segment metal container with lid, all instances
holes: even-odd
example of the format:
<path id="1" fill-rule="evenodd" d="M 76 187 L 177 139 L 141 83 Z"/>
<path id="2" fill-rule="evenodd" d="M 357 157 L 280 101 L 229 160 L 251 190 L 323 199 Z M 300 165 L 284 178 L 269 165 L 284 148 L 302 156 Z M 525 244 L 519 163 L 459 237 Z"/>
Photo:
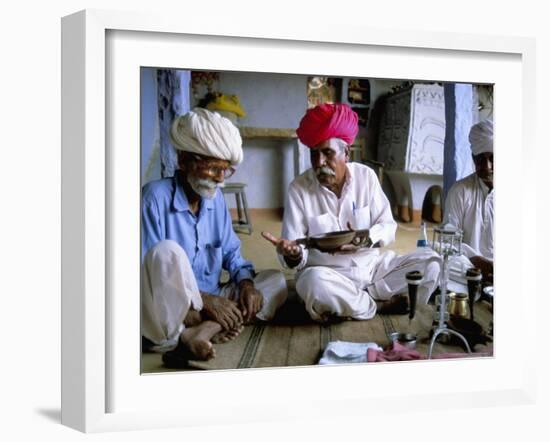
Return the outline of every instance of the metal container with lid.
<path id="1" fill-rule="evenodd" d="M 401 345 L 407 348 L 412 349 L 416 349 L 417 335 L 410 333 L 394 332 L 389 335 L 389 337 L 392 343 L 398 342 Z"/>

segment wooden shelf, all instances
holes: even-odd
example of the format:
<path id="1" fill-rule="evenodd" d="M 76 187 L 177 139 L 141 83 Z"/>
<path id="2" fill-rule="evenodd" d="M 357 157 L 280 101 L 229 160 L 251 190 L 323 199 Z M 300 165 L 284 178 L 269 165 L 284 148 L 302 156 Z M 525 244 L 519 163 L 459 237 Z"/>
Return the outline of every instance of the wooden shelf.
<path id="1" fill-rule="evenodd" d="M 260 138 L 283 139 L 290 139 L 297 138 L 296 131 L 295 129 L 285 128 L 268 128 L 254 127 L 240 126 L 239 129 L 242 138 L 250 139 L 251 138 Z"/>

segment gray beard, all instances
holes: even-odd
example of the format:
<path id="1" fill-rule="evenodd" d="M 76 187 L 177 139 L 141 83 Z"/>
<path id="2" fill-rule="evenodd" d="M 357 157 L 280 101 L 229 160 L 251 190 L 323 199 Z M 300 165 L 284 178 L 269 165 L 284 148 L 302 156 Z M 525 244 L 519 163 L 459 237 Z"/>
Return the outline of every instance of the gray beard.
<path id="1" fill-rule="evenodd" d="M 213 180 L 196 178 L 196 176 L 188 175 L 187 179 L 192 189 L 200 196 L 207 199 L 212 199 L 215 197 L 216 193 L 218 187 L 223 187 L 225 183 L 217 183 Z"/>

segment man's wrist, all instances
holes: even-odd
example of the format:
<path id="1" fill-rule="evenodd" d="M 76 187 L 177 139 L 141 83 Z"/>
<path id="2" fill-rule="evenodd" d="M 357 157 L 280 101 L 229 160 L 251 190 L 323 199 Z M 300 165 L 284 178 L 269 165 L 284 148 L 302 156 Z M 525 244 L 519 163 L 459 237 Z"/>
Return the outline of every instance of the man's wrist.
<path id="1" fill-rule="evenodd" d="M 244 279 L 240 281 L 238 285 L 240 290 L 241 290 L 247 287 L 251 287 L 254 288 L 254 284 L 253 280 L 249 279 Z"/>

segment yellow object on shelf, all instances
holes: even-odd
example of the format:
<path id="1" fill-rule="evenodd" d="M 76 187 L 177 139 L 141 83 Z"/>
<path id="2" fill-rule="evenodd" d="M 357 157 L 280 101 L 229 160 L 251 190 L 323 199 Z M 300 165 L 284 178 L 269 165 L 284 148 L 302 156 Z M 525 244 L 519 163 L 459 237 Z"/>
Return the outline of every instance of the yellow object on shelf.
<path id="1" fill-rule="evenodd" d="M 207 109 L 211 110 L 215 110 L 231 112 L 235 114 L 239 117 L 245 117 L 246 113 L 242 107 L 239 100 L 238 96 L 234 95 L 227 95 L 219 93 L 216 93 L 216 98 L 207 105 Z"/>

